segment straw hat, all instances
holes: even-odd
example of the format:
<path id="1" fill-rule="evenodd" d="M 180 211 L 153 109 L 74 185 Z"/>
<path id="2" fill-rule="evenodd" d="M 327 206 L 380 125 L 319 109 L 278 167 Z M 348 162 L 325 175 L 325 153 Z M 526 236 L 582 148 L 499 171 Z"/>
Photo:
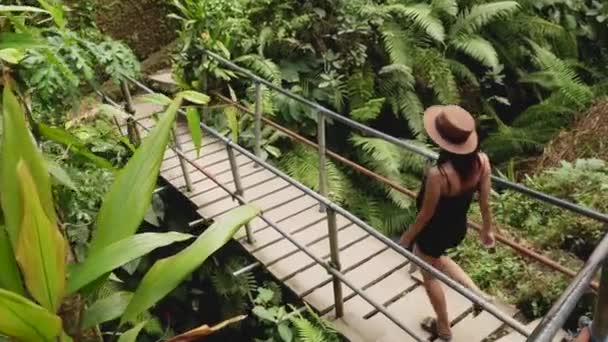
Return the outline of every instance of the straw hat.
<path id="1" fill-rule="evenodd" d="M 428 108 L 424 114 L 424 125 L 425 129 L 433 141 L 443 149 L 452 153 L 459 154 L 468 154 L 473 152 L 477 149 L 478 143 L 478 136 L 475 129 L 475 121 L 471 114 L 461 107 L 454 105 L 448 105 L 444 106 L 433 106 Z"/>

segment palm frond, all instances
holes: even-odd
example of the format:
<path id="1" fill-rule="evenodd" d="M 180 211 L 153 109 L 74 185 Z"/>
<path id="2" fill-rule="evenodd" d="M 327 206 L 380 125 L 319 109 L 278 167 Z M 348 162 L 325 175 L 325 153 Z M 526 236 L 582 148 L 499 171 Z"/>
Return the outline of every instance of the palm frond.
<path id="1" fill-rule="evenodd" d="M 458 13 L 458 4 L 457 0 L 432 0 L 431 3 L 431 7 L 433 12 L 441 12 L 449 15 L 450 16 L 455 17 Z"/>
<path id="2" fill-rule="evenodd" d="M 413 91 L 407 91 L 400 96 L 397 100 L 401 116 L 407 120 L 409 128 L 412 130 L 417 139 L 424 139 L 424 132 L 423 117 L 424 107 L 422 103 L 417 94 Z"/>
<path id="3" fill-rule="evenodd" d="M 319 157 L 316 151 L 300 145 L 296 145 L 291 151 L 283 156 L 280 161 L 280 165 L 287 174 L 313 190 L 318 191 L 320 187 L 319 178 Z M 350 187 L 348 179 L 344 173 L 331 161 L 327 160 L 326 165 L 328 184 L 328 195 L 330 199 L 338 203 L 344 203 L 346 190 Z"/>
<path id="4" fill-rule="evenodd" d="M 479 31 L 479 29 L 497 19 L 505 17 L 517 11 L 520 6 L 516 1 L 499 1 L 474 6 L 469 10 L 462 11 L 457 20 L 450 30 L 450 35 L 454 37 L 462 33 L 474 33 Z"/>
<path id="5" fill-rule="evenodd" d="M 443 42 L 445 38 L 445 29 L 441 20 L 436 17 L 432 11 L 432 7 L 427 4 L 419 4 L 406 6 L 401 4 L 394 4 L 385 6 L 385 10 L 403 18 L 409 19 L 429 36 L 439 42 Z"/>
<path id="6" fill-rule="evenodd" d="M 382 233 L 388 236 L 398 236 L 403 232 L 415 221 L 417 210 L 413 205 L 406 209 L 400 206 L 396 206 L 390 203 L 384 203 L 379 210 L 382 216 L 383 220 L 380 230 Z"/>
<path id="7" fill-rule="evenodd" d="M 415 79 L 412 70 L 409 66 L 402 64 L 391 64 L 381 68 L 378 74 L 381 75 L 394 74 L 398 77 L 400 82 L 407 85 L 409 89 L 413 89 L 415 83 Z"/>
<path id="8" fill-rule="evenodd" d="M 455 48 L 471 57 L 486 66 L 494 70 L 498 69 L 499 65 L 498 55 L 492 44 L 487 40 L 480 36 L 475 34 L 460 34 L 449 43 Z"/>

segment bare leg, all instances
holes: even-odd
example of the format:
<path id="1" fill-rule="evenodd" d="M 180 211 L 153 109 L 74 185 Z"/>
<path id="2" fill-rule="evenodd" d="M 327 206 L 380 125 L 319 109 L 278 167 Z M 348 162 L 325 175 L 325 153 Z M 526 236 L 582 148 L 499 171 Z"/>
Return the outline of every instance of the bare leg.
<path id="1" fill-rule="evenodd" d="M 482 292 L 465 271 L 456 263 L 450 258 L 446 256 L 442 256 L 439 260 L 440 271 L 442 271 L 461 284 L 466 287 L 481 294 Z"/>
<path id="2" fill-rule="evenodd" d="M 440 281 L 424 270 L 421 270 L 424 282 L 424 286 L 432 306 L 437 316 L 437 330 L 442 334 L 450 335 L 450 322 L 448 316 L 446 299 Z M 415 254 L 437 269 L 440 263 L 440 259 L 428 256 L 423 253 L 417 248 L 415 250 Z"/>

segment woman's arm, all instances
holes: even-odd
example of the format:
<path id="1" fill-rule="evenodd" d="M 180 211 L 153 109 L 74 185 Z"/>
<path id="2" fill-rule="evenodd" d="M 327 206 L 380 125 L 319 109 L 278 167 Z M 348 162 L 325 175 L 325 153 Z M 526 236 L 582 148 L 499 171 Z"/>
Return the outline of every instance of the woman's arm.
<path id="1" fill-rule="evenodd" d="M 436 207 L 440 197 L 441 189 L 441 175 L 437 168 L 433 168 L 428 171 L 425 187 L 425 191 L 423 201 L 419 212 L 414 223 L 410 227 L 402 236 L 401 240 L 401 244 L 409 247 L 416 237 L 426 225 L 432 217 L 435 212 Z"/>
<path id="2" fill-rule="evenodd" d="M 491 167 L 489 159 L 486 154 L 480 154 L 482 171 L 481 181 L 479 191 L 479 204 L 480 206 L 483 224 L 482 228 L 481 237 L 483 242 L 486 246 L 490 246 L 494 244 L 493 228 L 492 221 L 492 216 L 489 201 L 490 201 L 491 185 Z"/>

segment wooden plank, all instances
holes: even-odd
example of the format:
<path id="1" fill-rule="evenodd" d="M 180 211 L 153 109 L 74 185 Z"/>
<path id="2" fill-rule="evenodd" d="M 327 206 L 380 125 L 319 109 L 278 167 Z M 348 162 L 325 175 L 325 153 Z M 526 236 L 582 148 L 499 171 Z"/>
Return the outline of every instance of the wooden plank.
<path id="1" fill-rule="evenodd" d="M 293 276 L 298 272 L 304 271 L 314 265 L 314 260 L 296 246 L 287 240 L 277 243 L 275 248 L 265 253 L 272 253 L 274 259 L 268 258 L 275 261 L 269 264 L 268 270 L 274 274 L 279 275 L 282 280 L 286 279 Z M 347 222 L 338 225 L 340 228 L 338 232 L 338 246 L 342 249 L 357 241 L 367 236 L 360 232 L 359 228 L 351 224 Z M 309 252 L 322 259 L 329 257 L 329 241 L 326 237 L 320 240 L 309 240 L 313 242 L 307 245 Z M 321 226 L 326 229 L 326 225 Z"/>
<path id="2" fill-rule="evenodd" d="M 398 269 L 404 266 L 408 262 L 403 256 L 391 249 L 388 249 L 354 269 L 348 271 L 344 276 L 357 287 L 363 289 L 376 281 L 385 275 L 387 270 Z M 329 282 L 328 284 L 316 290 L 303 299 L 323 313 L 334 305 L 323 306 L 327 303 L 325 298 L 333 296 L 333 285 Z M 355 293 L 349 286 L 343 286 L 343 295 L 345 298 Z M 396 284 L 407 284 L 409 280 L 396 282 Z M 395 295 L 399 292 L 394 292 Z"/>
<path id="3" fill-rule="evenodd" d="M 474 317 L 472 313 L 468 315 L 462 320 L 452 327 L 453 342 L 459 342 L 480 341 L 487 337 L 498 329 L 503 325 L 503 322 L 487 312 L 485 311 Z"/>
<path id="4" fill-rule="evenodd" d="M 232 175 L 229 160 L 227 158 L 219 163 L 211 165 L 202 166 L 200 161 L 195 163 L 195 164 L 201 167 L 207 173 L 215 177 L 222 175 L 229 177 L 223 179 L 232 179 Z M 255 168 L 253 162 L 248 158 L 242 155 L 236 155 L 236 161 L 239 166 L 239 170 L 243 176 L 253 173 L 255 171 L 260 171 L 260 168 Z M 216 186 L 216 183 L 209 179 L 205 174 L 188 163 L 188 167 L 190 171 L 191 181 L 194 183 L 203 182 L 203 181 L 208 183 L 201 186 L 208 188 L 211 186 Z M 181 172 L 172 175 L 165 173 L 162 174 L 164 178 L 171 182 L 174 186 L 178 187 L 185 185 Z"/>
<path id="5" fill-rule="evenodd" d="M 192 161 L 197 165 L 203 168 L 214 165 L 228 159 L 228 155 L 224 149 L 210 155 L 205 155 Z M 167 169 L 166 168 L 161 171 L 164 176 L 168 178 L 174 177 L 182 175 L 182 170 L 180 166 Z M 190 162 L 186 162 L 186 168 L 189 173 L 195 172 L 199 172 Z"/>
<path id="6" fill-rule="evenodd" d="M 277 223 L 275 224 L 280 228 L 282 232 L 289 234 L 293 234 L 297 231 L 301 236 L 302 231 L 321 221 L 325 220 L 325 217 L 321 215 L 295 215 L 289 222 Z M 256 242 L 252 245 L 248 245 L 244 246 L 248 251 L 253 253 L 265 248 L 274 248 L 273 245 L 285 239 L 283 235 L 278 232 L 276 228 L 271 227 L 260 232 L 256 233 Z"/>
<path id="7" fill-rule="evenodd" d="M 280 190 L 269 192 L 262 187 L 264 186 L 258 186 L 248 191 L 245 195 L 248 203 L 254 203 L 263 211 L 275 204 L 277 204 L 289 201 L 301 195 L 301 191 L 292 187 L 286 187 Z M 227 198 L 204 208 L 197 210 L 203 217 L 210 218 L 220 215 L 238 206 L 238 203 L 229 198 Z M 248 196 L 260 196 L 258 197 L 246 197 Z"/>
<path id="8" fill-rule="evenodd" d="M 218 141 L 210 145 L 209 145 L 199 156 L 195 150 L 191 150 L 190 152 L 183 152 L 185 158 L 194 161 L 203 160 L 207 159 L 214 158 L 214 160 L 222 160 L 226 158 L 218 159 L 216 155 L 219 154 L 224 154 L 227 158 L 227 154 L 224 143 Z M 174 168 L 178 168 L 180 165 L 179 159 L 177 155 L 173 155 L 163 160 L 161 167 L 161 171 L 164 172 L 168 171 Z M 189 150 L 186 148 L 184 148 L 184 151 Z"/>
<path id="9" fill-rule="evenodd" d="M 296 197 L 292 200 L 277 207 L 275 207 L 265 211 L 263 215 L 266 219 L 282 227 L 285 220 L 285 225 L 290 225 L 289 221 L 286 221 L 311 207 L 316 203 L 311 197 L 304 195 Z M 256 217 L 249 223 L 255 236 L 267 230 L 271 230 L 276 232 L 273 228 L 269 227 L 265 221 L 258 217 Z M 248 244 L 244 239 L 246 238 L 245 234 L 236 234 L 235 237 L 243 244 Z M 294 213 L 291 213 L 293 209 Z"/>
<path id="10" fill-rule="evenodd" d="M 374 238 L 368 235 L 369 237 L 357 242 L 340 252 L 340 261 L 343 268 L 348 268 L 361 261 L 368 258 L 377 252 L 387 247 Z M 316 288 L 324 281 L 331 278 L 325 269 L 320 265 L 317 264 L 305 270 L 286 280 L 286 285 L 290 287 L 296 294 L 300 295 Z M 361 228 L 355 227 L 358 230 L 362 231 L 366 234 Z M 333 301 L 333 297 L 327 300 Z"/>
<path id="11" fill-rule="evenodd" d="M 193 191 L 191 196 L 189 195 L 190 200 L 200 208 L 207 206 L 227 198 L 231 198 L 231 194 L 227 193 L 224 189 L 216 185 L 214 188 L 206 189 L 203 191 Z M 241 179 L 243 188 L 244 188 L 246 194 L 248 189 L 254 188 L 258 186 L 268 186 L 268 191 L 284 186 L 284 182 L 280 182 L 274 187 L 272 180 L 277 177 L 268 172 L 258 172 Z M 229 188 L 231 192 L 235 192 L 236 190 L 234 182 L 223 182 L 223 185 Z M 196 188 L 200 187 L 200 183 L 195 187 Z"/>
<path id="12" fill-rule="evenodd" d="M 182 153 L 188 153 L 196 150 L 191 137 L 189 133 L 185 133 L 187 134 L 177 136 L 180 143 L 182 147 Z M 206 150 L 210 148 L 213 144 L 221 143 L 220 141 L 214 138 L 208 137 L 204 137 L 201 142 L 201 146 L 200 153 L 201 155 L 205 154 Z M 172 148 L 168 148 L 164 156 L 163 160 L 167 160 L 178 156 Z"/>
<path id="13" fill-rule="evenodd" d="M 301 225 L 294 225 L 292 229 L 283 230 L 290 233 L 300 229 L 297 233 L 293 234 L 292 238 L 303 245 L 310 247 L 313 254 L 323 258 L 325 251 L 319 244 L 323 244 L 327 237 L 328 233 L 327 220 L 318 221 L 317 217 L 305 224 Z M 259 248 L 252 253 L 256 258 L 268 266 L 270 266 L 279 261 L 287 255 L 292 254 L 299 248 L 287 239 L 284 238 L 277 241 L 273 244 L 264 248 Z M 268 229 L 277 232 L 273 227 Z M 292 264 L 293 268 L 300 264 Z M 278 227 L 287 227 L 285 224 Z M 341 227 L 343 230 L 347 227 Z M 319 251 L 319 254 L 314 253 Z M 306 229 L 301 228 L 306 227 Z"/>

